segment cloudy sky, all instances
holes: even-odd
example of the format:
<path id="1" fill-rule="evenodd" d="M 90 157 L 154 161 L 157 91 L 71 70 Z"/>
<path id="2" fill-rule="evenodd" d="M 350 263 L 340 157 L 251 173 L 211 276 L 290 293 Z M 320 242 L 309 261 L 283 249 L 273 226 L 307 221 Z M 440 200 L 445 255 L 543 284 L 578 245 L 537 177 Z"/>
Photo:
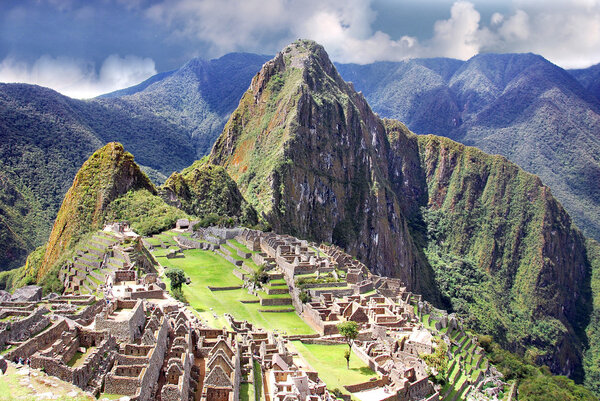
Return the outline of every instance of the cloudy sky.
<path id="1" fill-rule="evenodd" d="M 565 68 L 583 68 L 600 62 L 600 0 L 476 0 L 221 0 L 0 0 L 0 82 L 28 82 L 50 87 L 72 97 L 86 98 L 136 84 L 156 73 L 177 68 L 192 57 L 213 58 L 234 51 L 273 54 L 298 37 L 313 39 L 324 45 L 334 61 L 360 63 L 388 60 L 394 61 L 417 57 L 451 57 L 465 60 L 479 53 L 490 52 L 534 52 Z"/>

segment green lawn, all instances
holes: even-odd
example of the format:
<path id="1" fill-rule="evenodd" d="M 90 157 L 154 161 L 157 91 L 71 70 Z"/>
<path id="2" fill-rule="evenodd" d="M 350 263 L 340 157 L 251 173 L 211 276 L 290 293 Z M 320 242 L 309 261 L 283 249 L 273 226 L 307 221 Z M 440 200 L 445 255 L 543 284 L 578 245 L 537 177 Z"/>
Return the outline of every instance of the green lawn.
<path id="1" fill-rule="evenodd" d="M 372 377 L 378 377 L 378 375 L 362 362 L 356 354 L 352 353 L 350 360 L 350 369 L 347 369 L 344 353 L 348 348 L 346 344 L 332 345 L 304 344 L 299 341 L 293 341 L 294 346 L 302 356 L 313 368 L 319 372 L 319 377 L 326 383 L 328 388 L 332 390 L 338 388 L 345 393 L 349 393 L 342 387 L 345 385 L 361 383 L 367 381 Z"/>
<path id="2" fill-rule="evenodd" d="M 255 393 L 256 401 L 260 401 L 264 400 L 262 379 L 261 368 L 260 364 L 255 360 L 253 361 L 254 371 L 254 389 Z"/>
<path id="3" fill-rule="evenodd" d="M 248 383 L 242 383 L 240 386 L 240 400 L 243 401 L 255 401 L 255 399 L 254 386 Z"/>
<path id="4" fill-rule="evenodd" d="M 9 364 L 8 368 L 5 374 L 0 376 L 0 401 L 26 400 L 29 401 L 35 398 L 36 394 L 40 394 L 49 392 L 58 399 L 62 401 L 92 401 L 96 399 L 91 397 L 75 386 L 69 383 L 64 382 L 57 378 L 48 375 L 38 370 L 31 370 L 37 374 L 31 376 L 19 374 L 14 364 Z M 68 396 L 73 391 L 74 396 Z M 26 367 L 22 367 L 19 369 L 26 369 Z"/>
<path id="5" fill-rule="evenodd" d="M 243 282 L 232 274 L 234 266 L 220 256 L 211 251 L 193 249 L 195 250 L 184 250 L 185 258 L 168 259 L 164 257 L 157 257 L 158 261 L 166 268 L 173 267 L 181 268 L 191 278 L 191 284 L 183 286 L 184 294 L 193 309 L 204 319 L 216 327 L 223 327 L 225 321 L 223 317 L 223 313 L 229 313 L 239 320 L 247 320 L 252 323 L 269 330 L 277 329 L 292 334 L 312 334 L 315 332 L 294 312 L 265 313 L 258 310 L 275 310 L 288 308 L 291 306 L 277 307 L 264 307 L 259 304 L 243 304 L 239 300 L 259 299 L 249 294 L 246 289 L 242 289 L 223 291 L 210 291 L 207 286 L 221 287 L 230 286 L 241 286 Z M 216 320 L 213 314 L 217 314 Z"/>

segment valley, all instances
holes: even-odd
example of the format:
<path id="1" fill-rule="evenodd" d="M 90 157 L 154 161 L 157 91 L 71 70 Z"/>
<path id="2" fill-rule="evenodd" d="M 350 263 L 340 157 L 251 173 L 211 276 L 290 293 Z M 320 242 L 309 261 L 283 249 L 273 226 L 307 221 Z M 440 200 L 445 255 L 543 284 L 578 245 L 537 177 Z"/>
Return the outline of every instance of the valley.
<path id="1" fill-rule="evenodd" d="M 534 400 L 541 387 L 560 392 L 567 399 L 596 400 L 598 318 L 598 244 L 585 237 L 543 181 L 502 157 L 434 135 L 416 135 L 398 120 L 383 119 L 372 111 L 365 96 L 342 78 L 322 46 L 306 39 L 291 43 L 259 69 L 208 155 L 176 147 L 160 152 L 147 144 L 139 166 L 128 151 L 142 145 L 127 137 L 123 144 L 100 140 L 67 191 L 46 242 L 22 243 L 21 251 L 39 244 L 21 268 L 0 273 L 0 284 L 6 291 L 2 307 L 12 324 L 4 327 L 7 360 L 20 356 L 99 397 L 126 396 L 132 399 L 300 399 L 418 400 L 507 399 Z M 26 206 L 37 200 L 24 183 L 9 175 L 6 188 L 15 188 L 5 203 L 20 205 L 10 217 L 16 221 L 45 221 L 35 213 L 52 209 Z M 136 98 L 191 71 L 190 67 L 121 94 L 115 94 L 91 104 L 121 103 L 120 95 Z M 25 315 L 35 324 L 17 336 L 9 328 Z M 47 318 L 66 335 L 60 338 L 40 329 Z M 36 290 L 36 299 L 21 301 L 15 297 L 20 288 Z M 344 336 L 342 326 L 355 322 L 356 333 Z M 28 341 L 45 345 L 33 349 Z"/>

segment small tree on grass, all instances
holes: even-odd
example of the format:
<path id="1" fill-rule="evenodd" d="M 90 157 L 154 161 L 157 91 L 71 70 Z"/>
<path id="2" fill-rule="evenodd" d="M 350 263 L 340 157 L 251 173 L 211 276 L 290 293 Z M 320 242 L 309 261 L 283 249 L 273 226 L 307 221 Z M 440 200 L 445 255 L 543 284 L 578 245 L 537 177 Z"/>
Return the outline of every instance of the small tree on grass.
<path id="1" fill-rule="evenodd" d="M 299 297 L 300 301 L 304 304 L 310 301 L 311 299 L 310 295 L 306 290 L 302 290 L 299 295 Z"/>
<path id="2" fill-rule="evenodd" d="M 262 285 L 267 283 L 269 280 L 269 276 L 266 270 L 266 265 L 264 264 L 260 266 L 258 270 L 254 272 L 254 274 L 252 278 L 252 280 L 257 287 L 262 287 Z"/>
<path id="3" fill-rule="evenodd" d="M 349 361 L 351 353 L 351 351 L 349 350 L 345 350 L 344 355 L 345 358 L 347 362 L 347 369 L 349 369 Z"/>
<path id="4" fill-rule="evenodd" d="M 181 269 L 175 268 L 167 270 L 165 274 L 169 279 L 171 283 L 171 288 L 174 290 L 181 290 L 182 285 L 186 282 L 185 274 L 184 273 Z"/>
<path id="5" fill-rule="evenodd" d="M 349 347 L 348 352 L 344 354 L 347 361 L 347 367 L 349 370 L 349 362 L 352 344 L 357 337 L 359 332 L 358 324 L 354 321 L 348 321 L 340 323 L 336 326 L 339 332 L 345 339 Z"/>

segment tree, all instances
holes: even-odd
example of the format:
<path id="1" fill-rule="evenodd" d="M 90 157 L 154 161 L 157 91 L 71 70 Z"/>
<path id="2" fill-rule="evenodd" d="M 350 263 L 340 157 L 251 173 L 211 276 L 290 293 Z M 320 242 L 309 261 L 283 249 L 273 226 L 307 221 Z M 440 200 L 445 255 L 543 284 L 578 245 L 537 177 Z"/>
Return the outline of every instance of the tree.
<path id="1" fill-rule="evenodd" d="M 266 270 L 266 265 L 262 264 L 257 271 L 254 272 L 252 280 L 257 287 L 262 287 L 262 285 L 267 283 L 269 280 L 269 276 Z"/>
<path id="2" fill-rule="evenodd" d="M 171 284 L 171 288 L 175 290 L 181 290 L 182 284 L 186 283 L 186 278 L 184 273 L 181 269 L 175 268 L 173 269 L 169 269 L 165 274 L 170 280 Z"/>
<path id="3" fill-rule="evenodd" d="M 349 370 L 349 362 L 352 344 L 357 337 L 359 332 L 358 323 L 354 321 L 348 321 L 340 323 L 336 326 L 339 332 L 345 339 L 349 347 L 348 352 L 344 354 L 347 361 L 347 366 Z"/>
<path id="4" fill-rule="evenodd" d="M 447 344 L 442 340 L 437 337 L 433 339 L 436 344 L 435 351 L 431 354 L 419 354 L 420 358 L 424 360 L 430 370 L 436 375 L 440 378 L 444 378 L 447 372 L 448 362 L 447 352 L 448 350 Z"/>
<path id="5" fill-rule="evenodd" d="M 349 361 L 351 353 L 351 351 L 349 350 L 345 350 L 344 355 L 345 358 L 347 362 L 347 369 L 349 369 Z"/>

